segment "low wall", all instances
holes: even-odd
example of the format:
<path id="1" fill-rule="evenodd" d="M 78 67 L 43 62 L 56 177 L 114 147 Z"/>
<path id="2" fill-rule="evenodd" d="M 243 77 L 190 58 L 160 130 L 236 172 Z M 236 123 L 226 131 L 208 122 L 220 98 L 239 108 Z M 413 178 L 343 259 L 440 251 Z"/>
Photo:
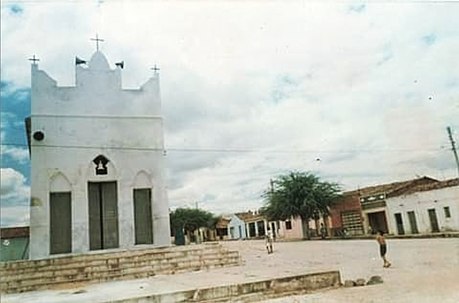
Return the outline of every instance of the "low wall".
<path id="1" fill-rule="evenodd" d="M 260 301 L 273 298 L 305 293 L 320 289 L 333 288 L 341 286 L 341 280 L 339 271 L 329 271 L 316 273 L 292 276 L 265 280 L 254 281 L 236 284 L 218 286 L 206 288 L 179 291 L 174 293 L 154 294 L 146 295 L 139 297 L 120 300 L 110 302 L 117 303 L 131 303 L 154 302 L 234 302 L 235 299 L 238 302 L 251 302 Z"/>

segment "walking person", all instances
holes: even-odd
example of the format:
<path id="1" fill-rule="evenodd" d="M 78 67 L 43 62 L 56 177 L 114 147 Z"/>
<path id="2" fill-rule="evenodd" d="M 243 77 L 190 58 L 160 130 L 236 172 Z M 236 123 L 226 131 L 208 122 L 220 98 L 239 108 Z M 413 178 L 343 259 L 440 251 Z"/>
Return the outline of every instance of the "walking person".
<path id="1" fill-rule="evenodd" d="M 387 268 L 391 266 L 391 264 L 386 258 L 387 249 L 387 245 L 385 240 L 384 233 L 382 230 L 379 230 L 377 235 L 376 239 L 379 245 L 380 249 L 380 255 L 383 260 L 384 264 L 383 265 L 384 268 Z"/>
<path id="2" fill-rule="evenodd" d="M 269 254 L 273 253 L 273 234 L 270 228 L 268 228 L 265 240 L 266 244 L 266 246 L 268 253 Z"/>

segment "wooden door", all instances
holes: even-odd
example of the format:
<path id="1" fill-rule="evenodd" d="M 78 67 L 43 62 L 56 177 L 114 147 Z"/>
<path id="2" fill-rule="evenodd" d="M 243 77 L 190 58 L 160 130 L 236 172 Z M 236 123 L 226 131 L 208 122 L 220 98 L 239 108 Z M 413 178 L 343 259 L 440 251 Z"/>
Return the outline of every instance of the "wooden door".
<path id="1" fill-rule="evenodd" d="M 428 211 L 431 227 L 432 232 L 439 232 L 439 227 L 437 218 L 435 209 L 429 209 Z"/>
<path id="2" fill-rule="evenodd" d="M 118 235 L 117 190 L 117 182 L 88 182 L 89 223 L 90 245 L 90 250 L 114 248 L 118 248 Z"/>
<path id="3" fill-rule="evenodd" d="M 144 189 L 134 189 L 134 211 L 135 233 L 135 244 L 153 244 L 153 235 L 151 195 L 151 188 L 146 188 Z"/>
<path id="4" fill-rule="evenodd" d="M 417 225 L 416 217 L 414 211 L 409 211 L 408 214 L 408 216 L 410 224 L 411 229 L 411 233 L 415 234 L 419 233 Z"/>
<path id="5" fill-rule="evenodd" d="M 50 195 L 50 254 L 70 253 L 72 249 L 72 232 L 71 228 L 72 224 L 71 211 L 71 192 L 52 192 Z"/>

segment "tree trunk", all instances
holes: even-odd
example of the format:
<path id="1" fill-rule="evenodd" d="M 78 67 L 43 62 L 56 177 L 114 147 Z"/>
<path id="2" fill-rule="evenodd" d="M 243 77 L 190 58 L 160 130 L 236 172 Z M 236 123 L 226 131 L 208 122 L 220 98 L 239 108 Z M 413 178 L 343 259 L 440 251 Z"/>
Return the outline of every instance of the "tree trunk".
<path id="1" fill-rule="evenodd" d="M 320 236 L 320 218 L 318 218 L 313 221 L 315 221 L 315 225 L 316 231 L 315 230 L 316 236 Z"/>
<path id="2" fill-rule="evenodd" d="M 331 226 L 330 228 L 328 220 L 329 216 L 330 215 L 325 214 L 323 216 L 324 225 L 326 228 L 328 236 L 332 237 L 330 236 L 332 236 L 331 230 Z"/>
<path id="3" fill-rule="evenodd" d="M 301 216 L 302 225 L 303 239 L 311 240 L 310 239 L 309 224 L 309 220 L 302 217 Z"/>

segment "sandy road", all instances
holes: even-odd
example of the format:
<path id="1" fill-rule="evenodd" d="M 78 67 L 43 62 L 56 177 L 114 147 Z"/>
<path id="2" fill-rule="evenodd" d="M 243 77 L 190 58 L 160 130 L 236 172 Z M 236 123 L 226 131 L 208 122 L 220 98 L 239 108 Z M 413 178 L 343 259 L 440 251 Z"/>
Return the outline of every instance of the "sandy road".
<path id="1" fill-rule="evenodd" d="M 398 239 L 388 240 L 388 258 L 392 263 L 392 268 L 384 269 L 378 254 L 378 247 L 376 241 L 372 240 L 303 241 L 293 242 L 275 242 L 275 253 L 271 255 L 266 254 L 263 241 L 248 241 L 224 242 L 227 246 L 240 251 L 245 262 L 246 272 L 255 273 L 259 271 L 271 270 L 277 274 L 281 273 L 290 274 L 338 269 L 341 273 L 342 280 L 362 278 L 367 279 L 374 275 L 379 275 L 385 280 L 383 284 L 371 286 L 348 288 L 343 288 L 299 296 L 295 296 L 271 300 L 266 302 L 404 302 L 459 302 L 459 238 L 436 238 L 432 239 Z"/>

